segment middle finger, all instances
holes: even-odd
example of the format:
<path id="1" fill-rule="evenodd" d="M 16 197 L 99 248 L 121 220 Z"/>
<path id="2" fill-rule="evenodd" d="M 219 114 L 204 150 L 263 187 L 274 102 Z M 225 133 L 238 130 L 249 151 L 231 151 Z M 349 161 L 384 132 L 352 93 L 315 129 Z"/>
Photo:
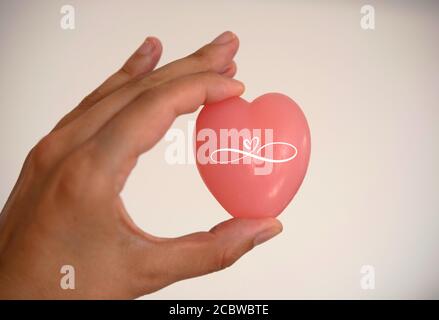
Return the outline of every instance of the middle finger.
<path id="1" fill-rule="evenodd" d="M 231 32 L 225 32 L 218 37 L 209 44 L 203 47 L 194 53 L 182 59 L 175 61 L 156 70 L 140 80 L 132 82 L 116 91 L 99 102 L 78 118 L 61 130 L 58 134 L 63 135 L 62 140 L 67 142 L 60 148 L 65 148 L 71 150 L 86 140 L 97 132 L 102 126 L 125 106 L 134 100 L 141 94 L 151 88 L 177 78 L 191 74 L 208 71 L 219 73 L 230 74 L 230 69 L 236 67 L 233 61 L 233 58 L 237 51 L 239 46 L 238 38 Z"/>

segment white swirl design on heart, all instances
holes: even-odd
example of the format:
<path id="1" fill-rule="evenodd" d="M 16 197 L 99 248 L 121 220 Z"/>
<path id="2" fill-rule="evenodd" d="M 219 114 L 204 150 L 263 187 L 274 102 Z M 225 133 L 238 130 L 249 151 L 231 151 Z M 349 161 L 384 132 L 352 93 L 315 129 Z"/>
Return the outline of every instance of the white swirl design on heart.
<path id="1" fill-rule="evenodd" d="M 245 139 L 243 142 L 244 148 L 248 150 L 248 151 L 232 148 L 221 148 L 214 151 L 210 154 L 210 158 L 214 163 L 219 164 L 226 164 L 236 162 L 247 157 L 273 163 L 282 163 L 287 162 L 293 159 L 297 156 L 298 151 L 296 147 L 290 143 L 284 142 L 274 142 L 268 143 L 258 148 L 260 142 L 258 137 L 255 137 L 251 139 Z M 289 147 L 294 150 L 294 154 L 288 158 L 282 159 L 274 159 L 263 157 L 259 155 L 262 150 L 267 147 L 272 145 L 284 145 Z M 213 157 L 215 154 L 221 152 L 233 152 L 242 155 L 236 159 L 232 160 L 222 161 L 216 161 Z"/>

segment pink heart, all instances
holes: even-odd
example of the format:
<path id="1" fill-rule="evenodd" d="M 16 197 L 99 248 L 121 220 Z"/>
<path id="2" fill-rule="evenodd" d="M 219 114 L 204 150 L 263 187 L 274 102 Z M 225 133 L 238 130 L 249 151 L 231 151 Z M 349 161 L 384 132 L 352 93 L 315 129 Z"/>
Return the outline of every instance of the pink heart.
<path id="1" fill-rule="evenodd" d="M 238 97 L 231 98 L 214 104 L 204 106 L 197 118 L 195 130 L 195 144 L 197 167 L 203 180 L 210 191 L 223 207 L 234 217 L 250 218 L 273 217 L 279 215 L 291 201 L 298 190 L 305 176 L 310 156 L 310 132 L 305 116 L 298 105 L 291 99 L 284 95 L 276 93 L 270 93 L 259 97 L 250 103 Z"/>

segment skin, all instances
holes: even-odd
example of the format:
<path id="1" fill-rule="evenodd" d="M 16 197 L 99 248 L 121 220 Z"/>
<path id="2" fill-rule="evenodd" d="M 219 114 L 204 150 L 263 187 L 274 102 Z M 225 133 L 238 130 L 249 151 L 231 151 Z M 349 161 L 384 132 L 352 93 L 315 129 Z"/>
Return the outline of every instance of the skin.
<path id="1" fill-rule="evenodd" d="M 236 72 L 236 65 L 233 60 L 239 45 L 238 37 L 230 32 L 225 32 L 210 43 L 188 56 L 154 70 L 163 49 L 158 39 L 149 37 L 116 73 L 111 76 L 59 122 L 54 129 L 33 148 L 26 159 L 17 182 L 0 216 L 0 299 L 129 299 L 153 292 L 177 281 L 221 270 L 229 266 L 254 247 L 281 232 L 282 226 L 277 219 L 233 219 L 223 222 L 206 232 L 198 232 L 176 238 L 162 238 L 151 235 L 137 227 L 127 213 L 120 195 L 125 183 L 139 156 L 153 147 L 166 132 L 177 116 L 195 111 L 205 103 L 211 103 L 242 94 L 245 86 L 233 78 Z M 62 265 L 72 265 L 75 269 L 75 290 L 63 290 L 60 286 Z"/>

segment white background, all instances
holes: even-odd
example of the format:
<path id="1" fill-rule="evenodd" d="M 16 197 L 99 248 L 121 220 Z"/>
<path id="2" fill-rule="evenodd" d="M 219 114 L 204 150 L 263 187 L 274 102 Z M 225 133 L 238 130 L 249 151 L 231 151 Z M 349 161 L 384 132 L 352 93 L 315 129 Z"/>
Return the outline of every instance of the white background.
<path id="1" fill-rule="evenodd" d="M 308 174 L 295 199 L 280 217 L 284 225 L 283 234 L 251 252 L 228 270 L 175 284 L 145 298 L 240 298 L 244 299 L 265 298 L 439 298 L 439 200 L 438 86 L 439 82 L 439 3 L 434 1 L 278 1 L 2 1 L 0 7 L 0 147 L 0 203 L 4 203 L 16 179 L 23 160 L 30 148 L 67 112 L 122 63 L 147 35 L 158 36 L 164 44 L 163 64 L 190 53 L 225 30 L 233 30 L 241 38 L 241 48 L 236 60 L 239 68 L 237 78 L 245 82 L 247 90 L 243 97 L 250 100 L 266 92 L 275 91 L 289 95 L 302 107 L 308 119 L 312 135 L 312 155 Z M 169 165 L 163 160 L 167 142 L 162 141 L 156 148 L 142 158 L 129 181 L 123 196 L 134 220 L 147 231 L 162 236 L 173 236 L 206 229 L 229 217 L 207 190 L 193 165 Z M 376 12 L 376 29 L 368 32 L 360 28 L 360 7 L 365 4 L 373 4 Z M 360 267 L 365 264 L 374 265 L 376 272 L 376 290 L 365 291 L 360 288 Z M 60 7 L 68 3 L 76 8 L 76 29 L 68 31 L 60 29 Z M 176 120 L 175 127 L 186 129 L 187 121 L 196 119 L 195 114 Z"/>

